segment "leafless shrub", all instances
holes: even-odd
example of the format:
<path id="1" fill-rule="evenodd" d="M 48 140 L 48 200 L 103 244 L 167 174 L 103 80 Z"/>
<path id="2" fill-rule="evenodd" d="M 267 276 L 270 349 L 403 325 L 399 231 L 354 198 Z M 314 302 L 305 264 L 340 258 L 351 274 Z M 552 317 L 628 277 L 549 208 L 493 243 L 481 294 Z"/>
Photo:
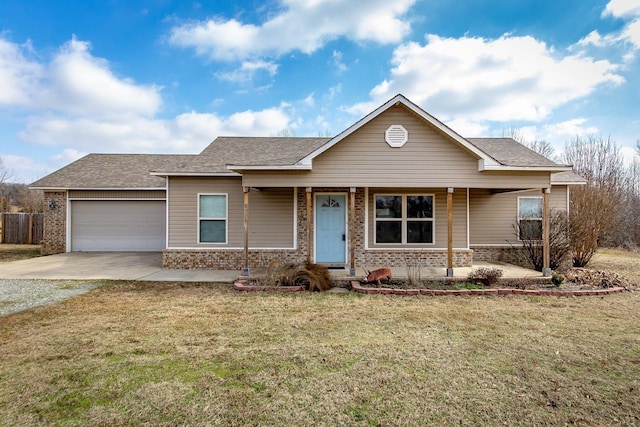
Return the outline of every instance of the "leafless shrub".
<path id="1" fill-rule="evenodd" d="M 569 222 L 565 211 L 552 209 L 549 214 L 549 228 L 550 269 L 555 270 L 562 269 L 567 261 L 570 252 L 569 235 Z M 533 238 L 534 234 L 521 229 L 521 224 L 515 223 L 514 228 L 515 235 L 520 237 L 521 243 L 528 260 L 536 271 L 542 271 L 544 262 L 544 246 L 542 240 Z M 512 245 L 513 250 L 518 249 Z"/>
<path id="2" fill-rule="evenodd" d="M 496 268 L 481 267 L 471 271 L 467 276 L 467 280 L 479 285 L 488 286 L 497 283 L 502 276 L 504 272 L 500 269 Z"/>
<path id="3" fill-rule="evenodd" d="M 405 252 L 404 255 L 404 259 L 407 278 L 408 286 L 413 287 L 417 286 L 421 281 L 421 272 L 422 268 L 421 263 L 422 254 L 420 253 L 416 256 L 412 257 Z"/>

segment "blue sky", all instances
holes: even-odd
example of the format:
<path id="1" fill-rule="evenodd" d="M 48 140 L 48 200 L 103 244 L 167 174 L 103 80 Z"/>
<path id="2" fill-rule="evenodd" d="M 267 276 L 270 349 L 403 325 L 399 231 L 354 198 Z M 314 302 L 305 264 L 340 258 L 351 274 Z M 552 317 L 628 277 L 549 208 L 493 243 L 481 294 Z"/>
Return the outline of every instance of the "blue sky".
<path id="1" fill-rule="evenodd" d="M 511 129 L 525 140 L 547 140 L 560 152 L 565 141 L 577 135 L 610 135 L 631 160 L 640 131 L 640 0 L 390 0 L 224 1 L 120 0 L 98 1 L 0 0 L 0 157 L 16 182 L 31 182 L 90 152 L 197 153 L 219 135 L 276 135 L 287 128 L 299 136 L 335 135 L 399 92 L 465 136 L 502 136 Z"/>

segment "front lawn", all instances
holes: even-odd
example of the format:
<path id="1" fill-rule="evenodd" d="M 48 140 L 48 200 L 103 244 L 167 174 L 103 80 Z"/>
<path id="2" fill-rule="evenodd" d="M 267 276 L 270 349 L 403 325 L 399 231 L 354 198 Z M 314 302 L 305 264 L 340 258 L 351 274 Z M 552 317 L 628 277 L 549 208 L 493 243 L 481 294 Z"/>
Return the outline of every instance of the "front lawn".
<path id="1" fill-rule="evenodd" d="M 0 246 L 0 263 L 32 258 L 41 256 L 41 245 L 11 244 L 2 243 Z"/>
<path id="2" fill-rule="evenodd" d="M 389 425 L 635 425 L 640 424 L 640 294 L 627 292 L 604 297 L 406 297 L 313 293 L 238 293 L 227 285 L 127 282 L 112 282 L 95 291 L 60 304 L 0 318 L 0 425 Z"/>

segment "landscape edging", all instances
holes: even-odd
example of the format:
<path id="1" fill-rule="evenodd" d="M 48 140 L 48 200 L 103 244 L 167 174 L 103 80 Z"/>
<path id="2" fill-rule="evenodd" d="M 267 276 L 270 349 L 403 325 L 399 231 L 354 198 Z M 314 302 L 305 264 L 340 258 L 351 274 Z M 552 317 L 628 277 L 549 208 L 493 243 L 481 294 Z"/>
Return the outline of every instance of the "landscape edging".
<path id="1" fill-rule="evenodd" d="M 626 289 L 622 287 L 616 287 L 604 289 L 563 291 L 543 290 L 511 289 L 466 289 L 454 290 L 412 289 L 403 289 L 381 288 L 363 287 L 359 281 L 351 281 L 351 285 L 354 292 L 372 295 L 378 294 L 387 295 L 430 295 L 434 296 L 453 295 L 457 296 L 466 295 L 524 295 L 547 296 L 565 297 L 578 296 L 590 296 L 607 295 L 622 292 Z"/>

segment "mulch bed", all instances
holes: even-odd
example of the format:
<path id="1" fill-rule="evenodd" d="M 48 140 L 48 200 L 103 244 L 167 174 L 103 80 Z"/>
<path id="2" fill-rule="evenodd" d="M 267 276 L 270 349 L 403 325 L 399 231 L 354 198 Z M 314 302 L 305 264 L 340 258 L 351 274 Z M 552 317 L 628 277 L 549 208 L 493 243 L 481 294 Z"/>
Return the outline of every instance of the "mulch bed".
<path id="1" fill-rule="evenodd" d="M 361 281 L 353 280 L 348 283 L 354 292 L 367 294 L 404 295 L 529 295 L 552 296 L 595 296 L 636 290 L 636 285 L 619 274 L 581 268 L 573 268 L 564 273 L 566 279 L 560 286 L 555 286 L 551 283 L 549 278 L 539 277 L 515 278 L 502 278 L 495 284 L 488 286 L 480 286 L 470 283 L 470 279 L 460 278 L 454 278 L 439 280 L 425 280 L 409 285 L 406 280 L 394 280 L 389 284 L 383 283 L 381 287 L 374 284 L 365 284 Z M 255 278 L 250 280 L 240 280 L 233 283 L 233 288 L 239 291 L 303 292 L 307 289 L 303 286 L 293 286 L 261 285 L 259 279 Z"/>

